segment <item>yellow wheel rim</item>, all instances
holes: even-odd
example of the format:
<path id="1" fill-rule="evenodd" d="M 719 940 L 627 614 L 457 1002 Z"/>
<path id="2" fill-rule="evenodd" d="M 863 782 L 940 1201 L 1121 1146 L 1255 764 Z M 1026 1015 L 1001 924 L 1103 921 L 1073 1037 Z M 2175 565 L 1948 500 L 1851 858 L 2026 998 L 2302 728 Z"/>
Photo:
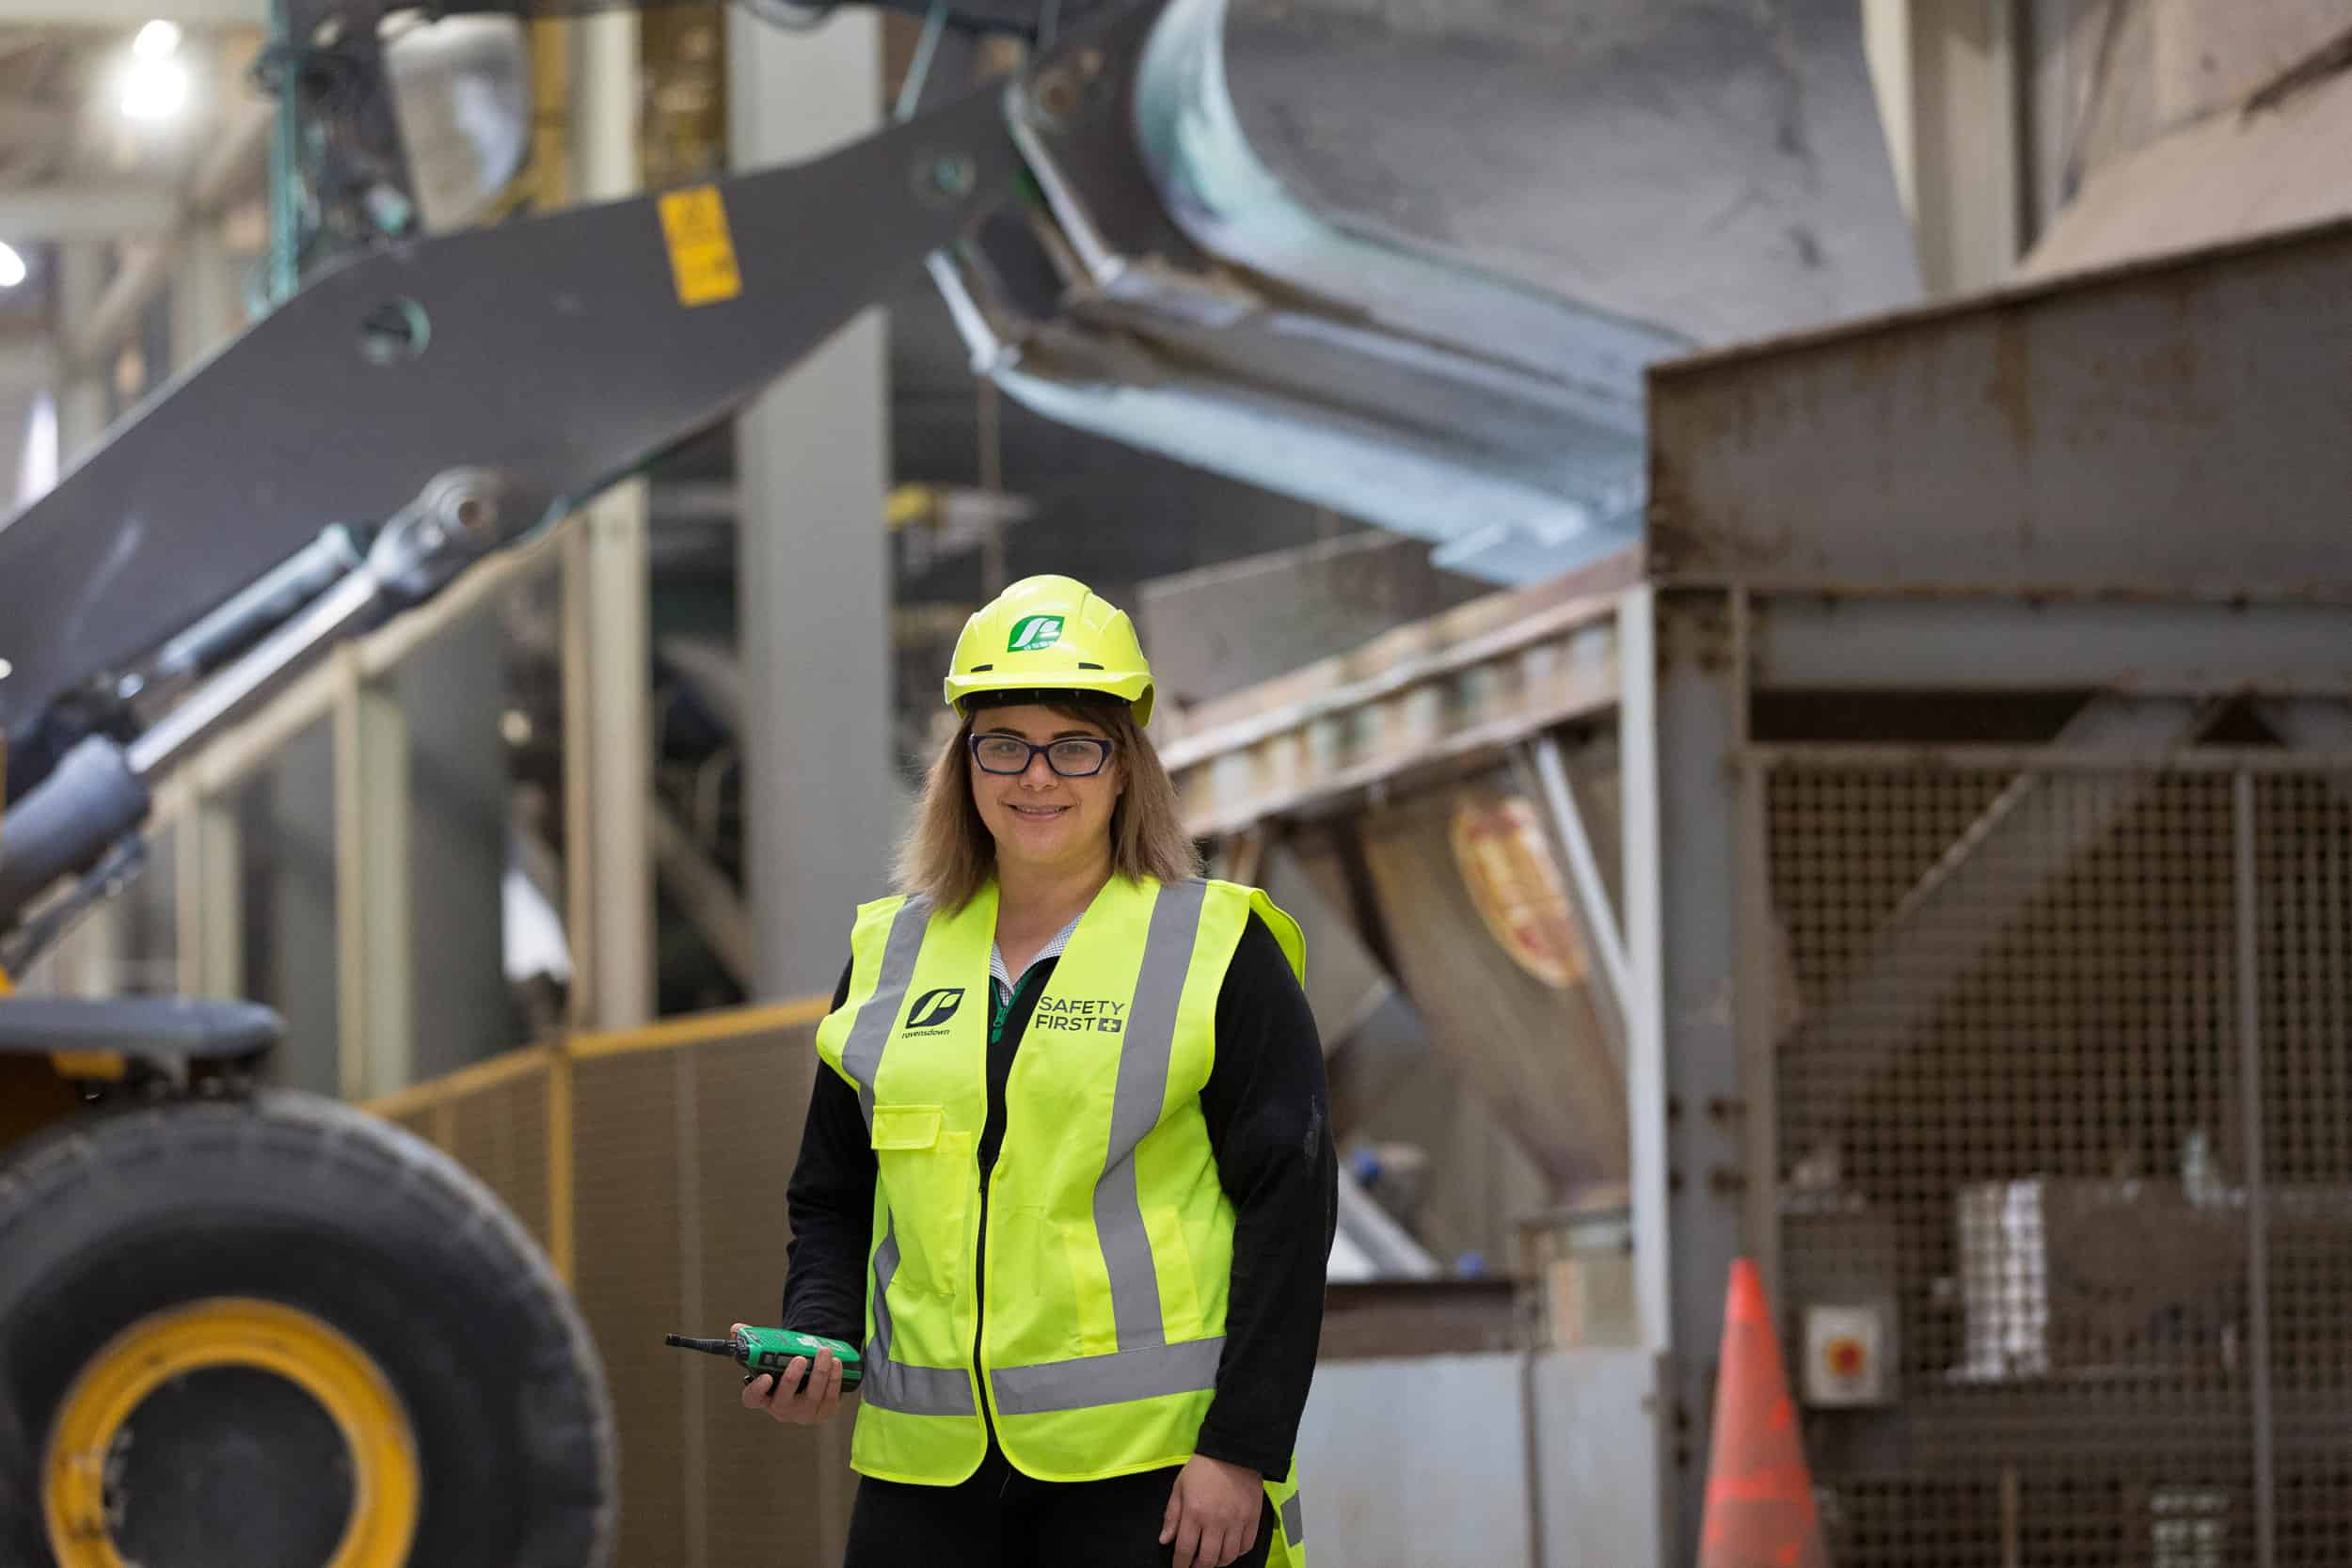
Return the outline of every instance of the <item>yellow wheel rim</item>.
<path id="1" fill-rule="evenodd" d="M 103 1492 L 106 1456 L 125 1422 L 152 1391 L 173 1379 L 206 1368 L 248 1367 L 272 1372 L 300 1387 L 326 1412 L 346 1443 L 353 1465 L 351 1516 L 326 1568 L 403 1568 L 414 1532 L 421 1490 L 413 1433 L 405 1410 L 375 1362 L 345 1335 L 305 1311 L 255 1299 L 215 1298 L 153 1314 L 123 1331 L 92 1357 L 69 1388 L 52 1429 L 43 1467 L 45 1521 L 58 1568 L 126 1568 L 108 1529 Z"/>

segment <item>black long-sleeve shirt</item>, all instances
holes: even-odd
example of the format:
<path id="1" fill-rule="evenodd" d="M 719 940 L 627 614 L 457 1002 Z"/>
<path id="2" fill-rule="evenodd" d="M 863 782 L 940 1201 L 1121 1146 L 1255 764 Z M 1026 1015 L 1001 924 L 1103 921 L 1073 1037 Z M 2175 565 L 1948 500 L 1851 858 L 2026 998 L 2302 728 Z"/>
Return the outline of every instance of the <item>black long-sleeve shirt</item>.
<path id="1" fill-rule="evenodd" d="M 1272 932 L 1253 914 L 1226 974 L 1216 1005 L 1215 1062 L 1200 1097 L 1222 1186 L 1237 1211 L 1225 1340 L 1213 1404 L 1196 1442 L 1196 1452 L 1279 1478 L 1289 1464 L 1319 1347 L 1327 1260 L 1336 1225 L 1336 1162 L 1322 1053 L 1313 1018 Z M 820 1061 L 797 1164 L 787 1191 L 791 1229 L 781 1323 L 857 1344 L 862 1337 L 877 1168 L 856 1092 Z M 988 1117 L 977 1156 L 983 1191 L 1005 1128 L 1005 1087 L 1024 1030 L 1057 958 L 1043 958 L 1018 979 L 1011 1010 L 988 1057 Z M 850 978 L 846 968 L 833 1001 L 836 1009 L 845 1002 Z"/>

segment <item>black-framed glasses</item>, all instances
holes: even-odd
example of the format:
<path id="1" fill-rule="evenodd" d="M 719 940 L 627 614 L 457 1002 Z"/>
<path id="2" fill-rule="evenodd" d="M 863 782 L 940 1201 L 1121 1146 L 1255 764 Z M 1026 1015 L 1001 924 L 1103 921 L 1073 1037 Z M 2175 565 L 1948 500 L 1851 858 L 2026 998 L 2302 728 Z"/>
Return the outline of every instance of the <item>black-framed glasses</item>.
<path id="1" fill-rule="evenodd" d="M 1043 753 L 1053 773 L 1067 778 L 1091 777 L 1100 772 L 1112 754 L 1112 742 L 1103 737 L 1069 736 L 1037 746 L 1017 736 L 995 733 L 973 735 L 969 739 L 974 764 L 987 773 L 1009 776 L 1025 773 L 1034 756 Z"/>

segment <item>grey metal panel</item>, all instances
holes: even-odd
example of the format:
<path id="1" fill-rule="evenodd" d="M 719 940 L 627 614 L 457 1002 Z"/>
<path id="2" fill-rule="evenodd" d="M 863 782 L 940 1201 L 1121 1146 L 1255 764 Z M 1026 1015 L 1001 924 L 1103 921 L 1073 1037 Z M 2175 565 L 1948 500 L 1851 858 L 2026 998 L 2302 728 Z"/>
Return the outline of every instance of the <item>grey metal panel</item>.
<path id="1" fill-rule="evenodd" d="M 1739 580 L 1754 585 L 2138 591 L 2185 596 L 2352 597 L 2342 497 L 2352 488 L 2352 443 L 2344 439 L 2343 413 L 2352 388 L 2352 225 L 2339 225 L 1653 369 L 1651 376 L 1652 491 L 1649 534 L 1652 571 L 1664 581 Z"/>
<path id="2" fill-rule="evenodd" d="M 1484 1354 L 1319 1364 L 1296 1444 L 1301 1487 L 1311 1520 L 1311 1553 L 1317 1562 L 1406 1568 L 1532 1568 L 1520 1356 Z"/>
<path id="3" fill-rule="evenodd" d="M 1755 678 L 1759 689 L 1848 689 L 2106 690 L 2122 693 L 2338 692 L 2352 689 L 2352 611 L 2336 605 L 2061 600 L 1974 597 L 1886 599 L 1806 596 L 1768 599 L 1757 604 L 1754 636 Z"/>
<path id="4" fill-rule="evenodd" d="M 1586 1350 L 1536 1354 L 1487 1354 L 1320 1364 L 1297 1440 L 1301 1485 L 1311 1522 L 1311 1552 L 1319 1562 L 1401 1568 L 1658 1568 L 1666 1563 L 1657 1514 L 1656 1357 L 1645 1352 Z"/>
<path id="5" fill-rule="evenodd" d="M 1666 1562 L 1664 1519 L 1661 1505 L 1658 1416 L 1661 1370 L 1656 1355 L 1637 1350 L 1583 1349 L 1547 1353 L 1534 1358 L 1530 1391 L 1534 1416 L 1533 1436 L 1541 1530 L 1540 1568 L 1636 1568 Z"/>

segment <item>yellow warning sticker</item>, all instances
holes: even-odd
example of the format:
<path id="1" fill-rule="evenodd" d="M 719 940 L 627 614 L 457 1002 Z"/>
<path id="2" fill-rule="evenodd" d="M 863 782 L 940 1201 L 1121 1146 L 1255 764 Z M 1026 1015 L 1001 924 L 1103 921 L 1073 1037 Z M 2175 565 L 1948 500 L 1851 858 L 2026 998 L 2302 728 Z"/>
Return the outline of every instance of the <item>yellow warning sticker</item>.
<path id="1" fill-rule="evenodd" d="M 716 186 L 705 185 L 661 194 L 658 206 L 680 305 L 691 308 L 733 299 L 741 293 L 741 278 L 721 195 Z"/>

